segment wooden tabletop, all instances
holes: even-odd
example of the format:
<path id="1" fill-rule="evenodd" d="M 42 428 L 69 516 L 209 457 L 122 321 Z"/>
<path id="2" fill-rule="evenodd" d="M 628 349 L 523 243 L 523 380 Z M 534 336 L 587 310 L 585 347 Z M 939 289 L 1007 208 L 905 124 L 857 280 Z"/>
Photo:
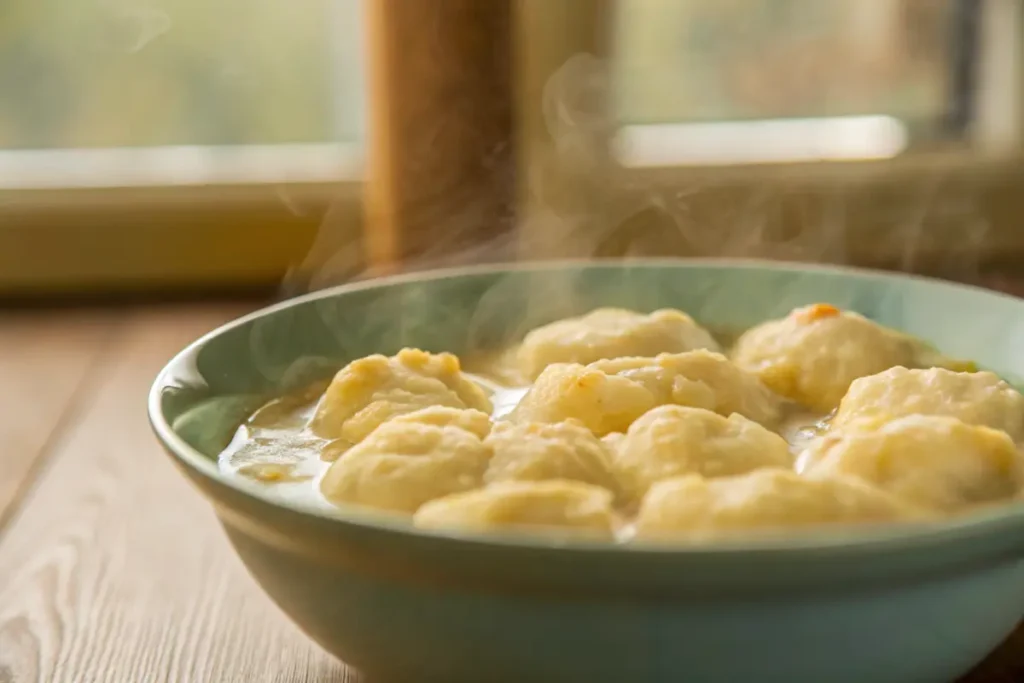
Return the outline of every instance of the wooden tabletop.
<path id="1" fill-rule="evenodd" d="M 152 437 L 145 416 L 145 395 L 155 374 L 174 352 L 203 332 L 245 311 L 245 305 L 200 305 L 122 309 L 0 313 L 0 567 L 0 683 L 144 683 L 189 681 L 199 683 L 325 683 L 358 680 L 354 673 L 309 642 L 273 606 L 246 573 L 217 524 L 211 509 L 173 468 Z M 1012 683 L 1024 680 L 1024 628 L 966 680 L 972 683 Z"/>

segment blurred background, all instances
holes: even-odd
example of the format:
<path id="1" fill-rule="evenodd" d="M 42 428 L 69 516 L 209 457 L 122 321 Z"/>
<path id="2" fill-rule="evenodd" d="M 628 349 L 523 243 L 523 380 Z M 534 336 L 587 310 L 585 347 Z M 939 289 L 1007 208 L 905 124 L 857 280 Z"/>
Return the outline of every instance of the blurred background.
<path id="1" fill-rule="evenodd" d="M 372 273 L 450 263 L 527 257 L 681 255 L 770 257 L 875 265 L 964 277 L 1024 263 L 1024 8 L 1019 0 L 527 0 L 405 2 L 390 0 L 7 0 L 0 5 L 0 295 L 15 296 L 142 291 L 308 288 Z"/>

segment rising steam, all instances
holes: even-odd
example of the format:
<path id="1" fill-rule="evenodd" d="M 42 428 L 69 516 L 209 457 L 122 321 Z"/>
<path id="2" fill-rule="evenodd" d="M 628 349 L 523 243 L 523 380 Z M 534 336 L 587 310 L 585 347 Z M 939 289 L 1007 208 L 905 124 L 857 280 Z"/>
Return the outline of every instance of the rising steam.
<path id="1" fill-rule="evenodd" d="M 879 189 L 874 173 L 885 173 L 884 165 L 864 166 L 864 175 L 845 174 L 812 179 L 816 191 L 808 193 L 806 176 L 796 183 L 788 173 L 767 174 L 762 184 L 738 183 L 727 174 L 689 173 L 687 181 L 666 182 L 618 164 L 609 143 L 615 131 L 608 64 L 590 55 L 578 55 L 568 60 L 549 80 L 543 94 L 543 119 L 552 144 L 519 179 L 526 184 L 528 201 L 516 218 L 517 232 L 496 225 L 493 240 L 467 245 L 460 234 L 479 231 L 472 221 L 472 196 L 438 197 L 432 206 L 422 206 L 424 228 L 450 224 L 449 236 L 401 266 L 406 271 L 495 261 L 495 255 L 517 253 L 520 259 L 686 257 L 762 258 L 836 264 L 865 261 L 910 272 L 926 268 L 967 280 L 975 274 L 989 227 L 971 196 L 951 191 L 936 173 L 920 174 L 892 194 Z M 287 294 L 375 275 L 365 269 L 359 217 L 346 213 L 351 200 L 340 202 L 328 213 L 306 260 L 291 272 L 285 284 Z M 528 295 L 528 310 L 521 313 L 523 332 L 538 321 L 579 313 L 570 295 L 552 296 L 555 275 L 548 273 Z M 480 301 L 470 330 L 488 328 L 495 319 L 507 315 L 506 304 L 513 296 L 522 299 L 522 280 L 499 280 Z M 958 246 L 955 259 L 937 263 L 936 254 L 948 254 L 950 243 Z M 713 305 L 717 292 L 709 290 L 704 298 Z M 571 283 L 561 283 L 563 292 L 571 291 Z M 789 294 L 776 292 L 781 301 Z M 857 221 L 850 221 L 855 206 Z"/>
<path id="2" fill-rule="evenodd" d="M 495 260 L 495 254 L 531 259 L 667 256 L 761 258 L 830 263 L 866 262 L 907 271 L 936 267 L 934 256 L 953 242 L 959 246 L 955 262 L 937 264 L 939 270 L 964 279 L 975 272 L 988 227 L 970 195 L 950 191 L 943 179 L 930 172 L 927 178 L 907 180 L 891 198 L 876 182 L 877 175 L 888 172 L 884 164 L 862 165 L 864 173 L 813 179 L 814 192 L 808 192 L 806 175 L 798 182 L 785 172 L 766 173 L 764 182 L 753 185 L 721 172 L 702 174 L 696 170 L 669 182 L 618 164 L 610 144 L 618 124 L 614 119 L 608 64 L 592 55 L 576 55 L 551 76 L 542 96 L 543 118 L 552 144 L 519 177 L 526 184 L 528 200 L 516 218 L 517 232 L 495 225 L 493 240 L 467 244 L 459 237 L 479 227 L 471 226 L 473 197 L 461 196 L 456 189 L 417 208 L 425 226 L 443 239 L 401 266 L 408 271 Z M 293 271 L 287 283 L 291 294 L 299 281 L 309 289 L 369 275 L 364 269 L 359 219 L 336 207 L 329 212 L 305 261 Z M 450 230 L 436 231 L 437 224 L 450 226 Z M 898 253 L 896 262 L 885 258 Z M 850 220 L 856 210 L 857 224 Z"/>

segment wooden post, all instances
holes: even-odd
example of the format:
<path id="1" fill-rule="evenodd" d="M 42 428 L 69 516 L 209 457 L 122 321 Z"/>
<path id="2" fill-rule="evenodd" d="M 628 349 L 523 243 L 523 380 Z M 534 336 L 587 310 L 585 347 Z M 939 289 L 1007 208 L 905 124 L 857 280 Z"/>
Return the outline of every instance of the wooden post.
<path id="1" fill-rule="evenodd" d="M 494 260 L 504 255 L 503 247 L 513 239 L 516 194 L 512 94 L 512 0 L 367 0 L 369 89 L 367 168 L 365 200 L 367 263 L 372 274 L 447 263 Z"/>

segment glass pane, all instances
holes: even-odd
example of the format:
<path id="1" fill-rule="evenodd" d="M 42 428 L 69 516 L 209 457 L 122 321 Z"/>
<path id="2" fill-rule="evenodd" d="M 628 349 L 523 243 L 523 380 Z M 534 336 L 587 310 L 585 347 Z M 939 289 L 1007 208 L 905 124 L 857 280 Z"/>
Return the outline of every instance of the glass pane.
<path id="1" fill-rule="evenodd" d="M 262 145 L 356 141 L 360 136 L 363 108 L 359 0 L 3 0 L 0 9 L 0 149 L 109 148 L 152 146 Z"/>
<path id="2" fill-rule="evenodd" d="M 618 3 L 614 68 L 615 99 L 620 121 L 629 124 L 876 115 L 886 114 L 917 126 L 938 127 L 949 115 L 954 92 L 955 0 L 626 0 Z"/>

